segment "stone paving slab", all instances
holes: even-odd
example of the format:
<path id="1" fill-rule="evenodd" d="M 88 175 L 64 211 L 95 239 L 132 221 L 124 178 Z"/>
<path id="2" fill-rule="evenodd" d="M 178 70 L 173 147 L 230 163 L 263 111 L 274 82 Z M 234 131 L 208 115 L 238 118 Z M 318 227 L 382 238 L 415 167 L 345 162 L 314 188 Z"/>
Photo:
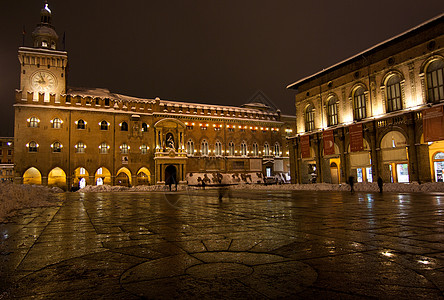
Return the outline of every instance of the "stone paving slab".
<path id="1" fill-rule="evenodd" d="M 26 209 L 0 226 L 0 299 L 215 299 L 284 299 L 361 299 L 365 298 L 402 299 L 444 299 L 444 207 L 439 194 L 354 193 L 337 192 L 233 191 L 219 202 L 216 190 L 194 190 L 189 192 L 167 193 L 89 193 L 67 193 L 61 207 Z"/>

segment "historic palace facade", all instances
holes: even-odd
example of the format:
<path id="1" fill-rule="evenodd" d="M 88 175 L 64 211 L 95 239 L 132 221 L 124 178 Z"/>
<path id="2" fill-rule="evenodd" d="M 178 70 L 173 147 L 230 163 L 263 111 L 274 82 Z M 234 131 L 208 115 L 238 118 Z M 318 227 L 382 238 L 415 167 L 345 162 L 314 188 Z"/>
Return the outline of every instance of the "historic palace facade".
<path id="1" fill-rule="evenodd" d="M 19 47 L 19 56 L 21 69 L 20 90 L 16 90 L 14 147 L 15 153 L 15 182 L 55 185 L 66 188 L 100 184 L 121 185 L 162 184 L 169 181 L 173 183 L 205 183 L 263 182 L 264 177 L 284 176 L 289 173 L 289 162 L 286 136 L 295 130 L 295 116 L 282 116 L 279 110 L 274 110 L 262 103 L 252 102 L 241 107 L 221 106 L 151 99 L 136 98 L 113 93 L 105 89 L 68 89 L 66 83 L 68 58 L 67 52 L 57 50 L 58 37 L 51 23 L 51 12 L 46 3 L 41 12 L 41 22 L 33 32 L 33 47 Z"/>
<path id="2" fill-rule="evenodd" d="M 434 19 L 313 75 L 291 84 L 287 88 L 297 90 L 296 107 L 297 127 L 296 134 L 291 137 L 292 144 L 290 148 L 292 182 L 300 183 L 316 182 L 343 183 L 352 175 L 359 182 L 373 182 L 380 176 L 386 182 L 442 182 L 444 174 L 444 120 L 443 115 L 444 93 L 444 14 Z"/>

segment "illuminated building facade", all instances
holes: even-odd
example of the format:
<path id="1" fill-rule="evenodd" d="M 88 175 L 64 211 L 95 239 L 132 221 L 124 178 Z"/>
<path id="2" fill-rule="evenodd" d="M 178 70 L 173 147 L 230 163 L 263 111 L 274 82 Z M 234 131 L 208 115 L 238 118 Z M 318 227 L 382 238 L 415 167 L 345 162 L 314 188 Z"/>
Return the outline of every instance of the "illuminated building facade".
<path id="1" fill-rule="evenodd" d="M 14 177 L 13 168 L 14 170 L 14 154 L 13 137 L 0 137 L 0 182 L 8 181 L 12 182 Z"/>
<path id="2" fill-rule="evenodd" d="M 296 134 L 291 137 L 290 153 L 292 170 L 291 175 L 293 181 L 299 183 L 319 182 L 336 183 L 345 183 L 351 175 L 359 182 L 375 182 L 379 176 L 386 182 L 442 182 L 444 169 L 444 125 L 443 121 L 444 85 L 443 81 L 444 59 L 444 14 L 440 16 L 324 70 L 291 84 L 286 88 L 296 90 L 296 107 L 297 127 Z"/>
<path id="3" fill-rule="evenodd" d="M 66 77 L 68 60 L 67 52 L 57 50 L 58 37 L 51 23 L 51 12 L 46 3 L 41 12 L 41 22 L 33 33 L 34 47 L 19 47 L 19 58 L 21 69 L 20 90 L 16 90 L 15 111 L 15 144 L 16 158 L 15 181 L 59 186 L 65 188 L 99 184 L 122 185 L 161 184 L 170 181 L 184 184 L 197 173 L 203 178 L 210 178 L 207 184 L 224 183 L 220 174 L 229 174 L 246 182 L 253 182 L 257 179 L 289 173 L 289 162 L 286 136 L 295 130 L 295 117 L 281 115 L 279 110 L 274 110 L 262 103 L 253 102 L 240 107 L 211 105 L 153 99 L 138 98 L 112 93 L 105 89 L 85 89 L 67 88 Z"/>

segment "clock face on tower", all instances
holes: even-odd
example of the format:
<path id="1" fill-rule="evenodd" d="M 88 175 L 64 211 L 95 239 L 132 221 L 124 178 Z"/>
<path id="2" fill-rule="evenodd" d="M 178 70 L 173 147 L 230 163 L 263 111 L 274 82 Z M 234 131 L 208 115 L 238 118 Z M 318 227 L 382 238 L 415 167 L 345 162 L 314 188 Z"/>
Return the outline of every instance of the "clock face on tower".
<path id="1" fill-rule="evenodd" d="M 31 86 L 33 90 L 33 91 L 40 92 L 54 92 L 54 88 L 55 88 L 57 84 L 56 79 L 54 75 L 46 71 L 36 71 L 31 77 Z"/>

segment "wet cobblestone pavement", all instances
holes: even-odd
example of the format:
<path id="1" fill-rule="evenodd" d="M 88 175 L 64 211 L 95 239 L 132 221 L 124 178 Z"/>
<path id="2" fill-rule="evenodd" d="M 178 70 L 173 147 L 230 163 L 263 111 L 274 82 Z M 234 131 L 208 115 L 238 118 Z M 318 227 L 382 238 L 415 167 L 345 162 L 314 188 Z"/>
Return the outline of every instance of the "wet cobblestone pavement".
<path id="1" fill-rule="evenodd" d="M 20 298 L 49 299 L 102 299 L 181 298 L 185 299 L 234 298 L 252 299 L 295 298 L 305 299 L 316 298 L 343 299 L 379 298 L 414 299 L 444 299 L 444 195 L 434 194 L 357 193 L 352 195 L 341 192 L 278 192 L 232 191 L 219 202 L 217 190 L 206 190 L 175 193 L 118 193 L 70 193 L 63 195 L 66 199 L 60 207 L 54 207 L 24 210 L 7 224 L 0 224 L 0 299 Z"/>

